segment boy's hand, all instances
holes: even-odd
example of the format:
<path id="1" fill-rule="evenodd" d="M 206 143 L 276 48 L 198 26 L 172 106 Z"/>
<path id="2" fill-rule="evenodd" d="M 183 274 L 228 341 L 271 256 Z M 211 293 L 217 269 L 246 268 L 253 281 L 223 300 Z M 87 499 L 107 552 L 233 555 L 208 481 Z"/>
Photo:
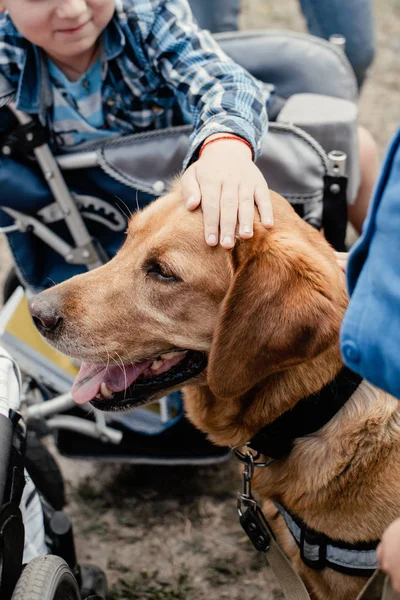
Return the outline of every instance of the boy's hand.
<path id="1" fill-rule="evenodd" d="M 220 140 L 208 145 L 203 151 L 200 158 L 185 172 L 182 178 L 182 188 L 186 206 L 189 210 L 193 210 L 201 204 L 203 212 L 205 236 L 206 242 L 211 246 L 217 245 L 219 240 L 222 246 L 227 249 L 233 248 L 235 241 L 235 229 L 239 221 L 239 237 L 246 239 L 253 236 L 254 204 L 258 207 L 262 223 L 265 228 L 273 226 L 273 213 L 268 186 L 262 174 L 252 161 L 252 154 L 250 148 L 240 141 L 234 138 Z M 222 136 L 217 134 L 206 139 L 206 141 Z"/>
<path id="2" fill-rule="evenodd" d="M 382 537 L 382 540 L 377 549 L 377 556 L 380 567 L 385 573 L 389 574 L 391 579 L 393 588 L 396 592 L 400 593 L 400 519 L 397 519 L 387 528 Z"/>

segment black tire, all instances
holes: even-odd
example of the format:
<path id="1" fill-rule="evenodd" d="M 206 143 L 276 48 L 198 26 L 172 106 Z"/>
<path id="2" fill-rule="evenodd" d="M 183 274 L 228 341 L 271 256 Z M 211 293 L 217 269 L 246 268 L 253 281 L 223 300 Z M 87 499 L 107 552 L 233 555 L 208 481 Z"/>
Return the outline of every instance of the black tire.
<path id="1" fill-rule="evenodd" d="M 11 600 L 80 600 L 81 598 L 77 582 L 66 562 L 59 557 L 50 555 L 33 559 L 24 569 L 18 581 L 12 596 Z"/>
<path id="2" fill-rule="evenodd" d="M 62 510 L 66 503 L 64 481 L 59 467 L 53 456 L 46 447 L 40 440 L 36 433 L 32 431 L 28 431 L 26 441 L 25 467 L 35 486 L 40 493 L 55 510 Z"/>
<path id="3" fill-rule="evenodd" d="M 4 305 L 11 296 L 18 286 L 22 285 L 19 279 L 14 267 L 12 267 L 8 273 L 6 277 L 5 281 L 3 285 L 3 303 Z"/>

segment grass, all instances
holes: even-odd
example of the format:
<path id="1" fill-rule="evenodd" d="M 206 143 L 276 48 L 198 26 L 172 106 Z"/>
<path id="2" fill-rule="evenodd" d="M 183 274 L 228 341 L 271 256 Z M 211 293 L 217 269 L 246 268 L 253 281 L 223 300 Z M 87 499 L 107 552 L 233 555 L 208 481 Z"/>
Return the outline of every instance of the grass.
<path id="1" fill-rule="evenodd" d="M 181 571 L 174 582 L 160 578 L 158 572 L 156 571 L 151 573 L 143 572 L 138 576 L 131 578 L 120 578 L 112 587 L 108 596 L 109 600 L 184 600 L 188 599 L 192 589 L 188 581 L 188 576 L 185 571 Z"/>

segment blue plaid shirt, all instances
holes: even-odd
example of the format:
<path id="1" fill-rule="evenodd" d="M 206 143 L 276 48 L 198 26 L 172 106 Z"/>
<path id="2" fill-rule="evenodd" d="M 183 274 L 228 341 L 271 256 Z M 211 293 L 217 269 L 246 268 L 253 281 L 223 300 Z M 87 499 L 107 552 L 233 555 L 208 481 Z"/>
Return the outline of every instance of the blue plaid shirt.
<path id="1" fill-rule="evenodd" d="M 190 149 L 185 161 L 186 167 L 206 137 L 218 132 L 232 132 L 248 140 L 252 145 L 255 158 L 259 154 L 262 136 L 267 132 L 267 114 L 266 107 L 270 90 L 224 54 L 209 32 L 199 29 L 193 19 L 187 0 L 115 0 L 116 9 L 113 18 L 102 35 L 103 69 L 102 101 L 105 125 L 124 134 L 160 129 L 179 124 L 193 124 Z M 20 110 L 35 115 L 52 131 L 51 110 L 53 94 L 47 68 L 46 58 L 40 50 L 25 40 L 16 29 L 7 14 L 3 13 L 0 17 L 0 71 L 6 78 L 0 86 L 0 107 L 13 99 Z M 0 116 L 0 127 L 4 128 L 4 107 Z"/>

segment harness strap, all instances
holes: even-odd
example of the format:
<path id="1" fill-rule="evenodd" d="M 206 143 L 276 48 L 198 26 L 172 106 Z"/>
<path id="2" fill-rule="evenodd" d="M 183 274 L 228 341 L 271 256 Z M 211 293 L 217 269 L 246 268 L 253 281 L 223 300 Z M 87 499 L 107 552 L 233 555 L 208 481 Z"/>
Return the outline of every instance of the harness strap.
<path id="1" fill-rule="evenodd" d="M 379 540 L 364 543 L 350 544 L 335 540 L 311 529 L 298 517 L 290 512 L 279 503 L 275 502 L 276 507 L 282 516 L 300 551 L 302 561 L 310 568 L 320 570 L 327 567 L 333 570 L 349 575 L 367 577 L 371 577 L 378 567 L 376 550 Z"/>

